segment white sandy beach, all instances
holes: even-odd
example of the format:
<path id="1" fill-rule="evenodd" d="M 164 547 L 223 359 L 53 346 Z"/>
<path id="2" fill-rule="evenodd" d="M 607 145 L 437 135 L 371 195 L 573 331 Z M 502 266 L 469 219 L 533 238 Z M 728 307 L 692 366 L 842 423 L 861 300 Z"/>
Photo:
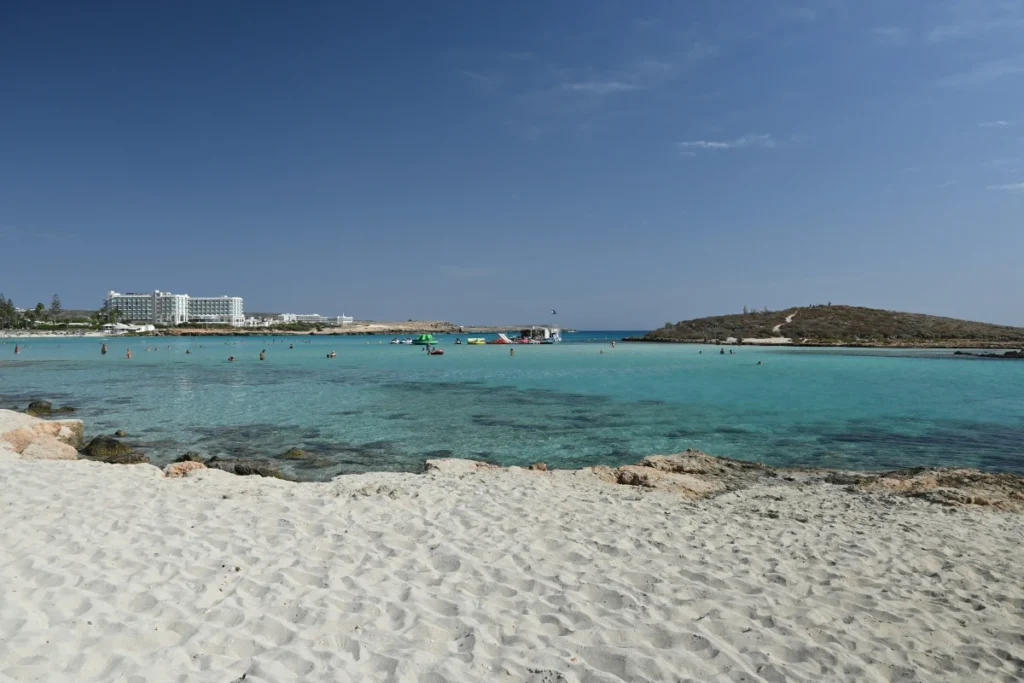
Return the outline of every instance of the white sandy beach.
<path id="1" fill-rule="evenodd" d="M 701 501 L 601 482 L 590 473 L 490 470 L 466 474 L 370 474 L 302 484 L 202 470 L 184 479 L 165 478 L 156 466 L 26 460 L 0 455 L 0 681 L 96 682 L 469 681 L 1019 681 L 1024 674 L 1024 527 L 1020 513 L 940 506 L 920 500 L 849 493 L 839 486 L 766 483 Z"/>

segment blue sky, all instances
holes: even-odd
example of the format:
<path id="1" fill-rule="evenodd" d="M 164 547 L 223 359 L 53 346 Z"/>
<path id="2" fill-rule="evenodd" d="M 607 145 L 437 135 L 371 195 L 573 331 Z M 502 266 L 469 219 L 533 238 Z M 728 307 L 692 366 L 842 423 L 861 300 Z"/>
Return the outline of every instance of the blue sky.
<path id="1" fill-rule="evenodd" d="M 97 307 L 107 289 L 244 295 L 247 310 L 340 313 L 379 319 L 433 318 L 470 324 L 544 321 L 555 307 L 563 324 L 584 328 L 647 328 L 694 316 L 833 301 L 1024 325 L 1020 260 L 1024 250 L 1024 1 L 789 1 L 722 0 L 718 2 L 168 3 L 7 2 L 0 5 L 0 290 L 25 306 L 59 292 L 66 307 Z"/>

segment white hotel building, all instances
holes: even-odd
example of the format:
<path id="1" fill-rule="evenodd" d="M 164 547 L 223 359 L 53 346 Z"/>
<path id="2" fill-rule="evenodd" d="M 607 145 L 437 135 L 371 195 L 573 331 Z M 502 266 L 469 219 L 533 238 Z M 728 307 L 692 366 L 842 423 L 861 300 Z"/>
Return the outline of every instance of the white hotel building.
<path id="1" fill-rule="evenodd" d="M 228 324 L 238 327 L 244 326 L 243 301 L 242 297 L 191 297 L 186 294 L 174 294 L 157 290 L 151 293 L 119 293 L 111 290 L 107 295 L 106 306 L 108 310 L 120 310 L 123 321 L 142 322 L 157 324 L 177 325 L 190 322 Z"/>
<path id="2" fill-rule="evenodd" d="M 353 323 L 353 318 L 350 316 L 322 316 L 318 314 L 300 314 L 284 313 L 279 316 L 280 321 L 286 323 L 309 323 L 342 326 Z"/>

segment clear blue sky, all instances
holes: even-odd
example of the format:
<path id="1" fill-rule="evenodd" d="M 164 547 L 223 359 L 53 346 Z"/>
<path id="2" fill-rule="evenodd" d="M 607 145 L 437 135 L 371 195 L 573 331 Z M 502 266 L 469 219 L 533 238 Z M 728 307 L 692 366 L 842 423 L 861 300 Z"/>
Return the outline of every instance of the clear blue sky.
<path id="1" fill-rule="evenodd" d="M 1024 325 L 1024 2 L 924 1 L 516 2 L 11 2 L 0 3 L 0 290 L 26 307 L 59 291 L 66 307 L 97 307 L 108 289 L 244 295 L 248 311 L 314 312 L 386 319 L 433 318 L 468 323 L 543 322 L 556 307 L 561 323 L 582 328 L 648 328 L 694 316 L 833 301 Z"/>

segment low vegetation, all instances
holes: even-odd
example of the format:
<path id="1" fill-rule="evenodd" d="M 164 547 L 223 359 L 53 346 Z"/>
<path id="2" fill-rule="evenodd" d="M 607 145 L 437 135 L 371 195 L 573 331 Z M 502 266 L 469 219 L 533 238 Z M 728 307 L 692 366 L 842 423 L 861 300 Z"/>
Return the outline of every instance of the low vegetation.
<path id="1" fill-rule="evenodd" d="M 643 339 L 649 341 L 705 342 L 724 341 L 730 337 L 740 340 L 747 338 L 762 339 L 776 337 L 790 338 L 794 344 L 934 345 L 959 346 L 972 343 L 987 345 L 1024 345 L 1024 328 L 1005 326 L 929 315 L 832 304 L 792 308 L 779 311 L 758 311 L 739 314 L 710 317 L 671 323 L 646 335 Z M 784 322 L 792 315 L 791 323 Z"/>

